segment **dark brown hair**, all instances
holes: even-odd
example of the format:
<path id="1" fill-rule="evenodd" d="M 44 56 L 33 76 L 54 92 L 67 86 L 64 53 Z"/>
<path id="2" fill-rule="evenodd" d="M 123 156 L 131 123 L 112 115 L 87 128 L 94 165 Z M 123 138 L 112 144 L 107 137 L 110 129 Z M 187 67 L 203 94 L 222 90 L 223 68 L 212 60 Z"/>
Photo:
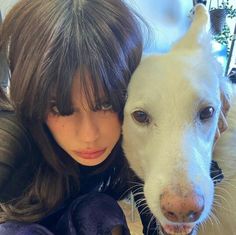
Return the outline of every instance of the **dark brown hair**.
<path id="1" fill-rule="evenodd" d="M 20 0 L 12 9 L 5 18 L 1 30 L 0 48 L 8 54 L 9 65 L 11 74 L 10 97 L 16 112 L 33 137 L 42 154 L 42 160 L 38 168 L 35 179 L 28 193 L 22 198 L 11 204 L 1 205 L 2 211 L 0 215 L 0 222 L 11 219 L 29 222 L 39 220 L 60 202 L 69 192 L 68 177 L 76 178 L 76 171 L 72 161 L 59 157 L 44 122 L 51 101 L 53 98 L 61 115 L 70 115 L 73 111 L 71 100 L 71 89 L 74 73 L 80 71 L 81 86 L 77 92 L 83 90 L 92 109 L 94 99 L 100 103 L 100 87 L 116 112 L 122 113 L 125 100 L 125 94 L 130 77 L 140 61 L 143 47 L 143 40 L 140 25 L 143 20 L 120 0 Z M 84 75 L 87 70 L 91 76 L 91 81 L 86 80 Z"/>
<path id="2" fill-rule="evenodd" d="M 8 99 L 7 95 L 4 90 L 0 87 L 0 110 L 10 111 L 14 109 L 13 108 L 11 104 L 9 99 Z"/>

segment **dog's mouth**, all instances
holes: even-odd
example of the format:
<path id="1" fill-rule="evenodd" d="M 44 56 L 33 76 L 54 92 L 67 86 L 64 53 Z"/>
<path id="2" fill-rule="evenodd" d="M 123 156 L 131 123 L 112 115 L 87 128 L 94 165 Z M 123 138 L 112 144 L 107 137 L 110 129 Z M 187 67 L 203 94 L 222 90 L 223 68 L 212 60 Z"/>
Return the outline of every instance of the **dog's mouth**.
<path id="1" fill-rule="evenodd" d="M 191 235 L 193 234 L 193 230 L 194 226 L 187 225 L 183 224 L 185 225 L 168 225 L 168 224 L 164 226 L 160 226 L 161 228 L 161 235 Z"/>

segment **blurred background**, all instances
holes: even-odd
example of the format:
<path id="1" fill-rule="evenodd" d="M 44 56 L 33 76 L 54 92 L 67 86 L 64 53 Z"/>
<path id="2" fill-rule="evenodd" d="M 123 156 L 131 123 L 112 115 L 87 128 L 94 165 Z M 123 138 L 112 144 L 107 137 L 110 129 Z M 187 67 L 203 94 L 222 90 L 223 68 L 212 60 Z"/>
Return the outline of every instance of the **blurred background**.
<path id="1" fill-rule="evenodd" d="M 192 8 L 195 3 L 202 0 L 128 0 L 124 0 L 141 15 L 149 23 L 152 33 L 150 39 L 144 50 L 144 54 L 157 53 L 163 53 L 168 51 L 171 47 L 173 43 L 177 40 L 185 33 L 189 26 L 191 21 L 190 14 Z M 236 10 L 236 0 L 207 0 L 207 7 L 209 10 L 215 25 L 221 24 L 221 30 L 215 31 L 215 35 L 213 37 L 213 47 L 218 59 L 221 63 L 225 70 L 225 74 L 228 74 L 232 68 L 236 66 L 236 51 L 235 46 L 233 49 L 235 38 Z M 7 12 L 18 0 L 0 0 L 0 9 L 2 14 L 2 18 L 4 18 Z M 215 10 L 220 12 L 216 12 L 217 14 L 213 16 Z M 220 18 L 223 13 L 223 19 Z"/>

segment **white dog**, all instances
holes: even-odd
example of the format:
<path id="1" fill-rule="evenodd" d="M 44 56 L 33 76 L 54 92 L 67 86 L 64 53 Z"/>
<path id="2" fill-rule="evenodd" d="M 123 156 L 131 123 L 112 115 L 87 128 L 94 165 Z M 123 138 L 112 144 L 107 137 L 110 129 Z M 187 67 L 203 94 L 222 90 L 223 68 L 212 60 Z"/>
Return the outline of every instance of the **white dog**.
<path id="1" fill-rule="evenodd" d="M 236 97 L 234 96 L 232 101 L 231 108 L 228 115 L 227 119 L 229 127 L 228 129 L 222 136 L 217 143 L 215 147 L 213 157 L 218 162 L 224 173 L 224 178 L 222 182 L 216 186 L 215 191 L 214 206 L 212 210 L 212 214 L 211 219 L 208 219 L 205 225 L 201 227 L 199 234 L 204 235 L 236 235 Z"/>
<path id="2" fill-rule="evenodd" d="M 222 106 L 220 93 L 230 97 L 230 86 L 222 75 L 218 64 L 211 53 L 209 37 L 206 32 L 209 17 L 206 8 L 200 4 L 195 9 L 194 19 L 188 32 L 173 48 L 170 52 L 164 55 L 153 55 L 144 59 L 134 73 L 128 89 L 128 97 L 124 113 L 123 136 L 123 148 L 131 167 L 144 182 L 144 194 L 149 208 L 162 227 L 162 234 L 195 234 L 198 229 L 200 235 L 231 235 L 236 234 L 236 122 L 236 101 L 228 116 L 230 128 L 217 143 L 213 155 L 214 142 L 218 126 L 219 117 Z M 217 160 L 225 175 L 224 180 L 215 187 L 210 174 L 212 155 Z"/>

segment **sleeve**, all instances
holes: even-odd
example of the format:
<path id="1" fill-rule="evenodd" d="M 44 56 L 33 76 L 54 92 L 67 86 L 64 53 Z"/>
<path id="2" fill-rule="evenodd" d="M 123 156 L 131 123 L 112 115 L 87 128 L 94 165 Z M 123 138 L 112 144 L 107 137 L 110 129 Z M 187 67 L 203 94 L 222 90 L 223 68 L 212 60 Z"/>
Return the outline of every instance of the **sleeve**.
<path id="1" fill-rule="evenodd" d="M 23 189 L 26 185 L 26 181 L 30 181 L 30 177 L 29 177 L 31 170 L 29 170 L 28 164 L 29 153 L 31 148 L 29 139 L 26 131 L 20 124 L 12 112 L 0 111 L 0 202 L 4 202 L 18 196 Z"/>

